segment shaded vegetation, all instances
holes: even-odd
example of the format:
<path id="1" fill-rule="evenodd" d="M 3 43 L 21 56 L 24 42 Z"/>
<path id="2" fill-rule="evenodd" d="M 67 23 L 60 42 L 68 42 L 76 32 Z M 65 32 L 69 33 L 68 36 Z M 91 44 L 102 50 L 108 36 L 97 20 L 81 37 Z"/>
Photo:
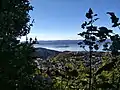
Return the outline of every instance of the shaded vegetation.
<path id="1" fill-rule="evenodd" d="M 42 88 L 41 82 L 40 84 L 32 79 L 35 77 L 35 74 L 37 66 L 34 59 L 31 56 L 32 52 L 34 52 L 33 43 L 35 43 L 35 42 L 37 39 L 34 40 L 30 39 L 30 43 L 28 43 L 28 40 L 27 35 L 30 31 L 30 27 L 31 27 L 33 22 L 30 23 L 30 19 L 29 12 L 31 10 L 33 10 L 33 8 L 28 0 L 0 0 L 0 89 L 3 90 L 40 90 L 40 89 L 41 86 Z M 26 42 L 22 43 L 17 39 L 23 36 L 26 36 Z M 31 41 L 35 41 L 33 42 Z M 40 87 L 39 86 L 40 85 L 41 85 Z M 45 90 L 44 88 L 43 90 Z"/>
<path id="2" fill-rule="evenodd" d="M 82 42 L 79 42 L 80 47 L 85 49 L 86 51 L 86 46 L 89 46 L 89 51 L 87 52 L 76 53 L 72 52 L 73 53 L 68 52 L 61 54 L 50 60 L 49 59 L 49 64 L 51 65 L 46 64 L 49 69 L 51 73 L 50 75 L 52 79 L 54 84 L 54 85 L 52 86 L 57 87 L 58 90 L 118 90 L 120 89 L 119 84 L 120 86 L 119 80 L 120 82 L 119 75 L 120 75 L 119 70 L 119 35 L 114 33 L 113 30 L 109 29 L 108 28 L 104 26 L 100 27 L 94 25 L 94 22 L 98 20 L 100 18 L 97 18 L 97 14 L 94 14 L 91 8 L 90 8 L 88 12 L 87 14 L 86 12 L 86 17 L 88 18 L 88 22 L 86 21 L 80 26 L 84 29 L 86 29 L 87 30 L 83 32 L 78 34 L 79 35 L 85 38 L 86 39 Z M 110 12 L 106 13 L 108 14 L 112 17 L 111 18 L 113 24 L 112 27 L 118 27 L 119 29 L 119 24 L 118 20 L 119 20 L 115 15 L 114 13 Z M 97 52 L 101 46 L 102 44 L 103 46 L 103 50 L 107 52 Z M 107 39 L 110 39 L 110 42 L 108 42 L 109 40 Z"/>
<path id="3" fill-rule="evenodd" d="M 43 60 L 40 58 L 33 58 L 32 56 L 36 49 L 32 46 L 37 42 L 37 38 L 28 40 L 27 34 L 30 32 L 30 28 L 34 22 L 29 23 L 31 22 L 30 21 L 29 11 L 34 9 L 33 8 L 28 0 L 0 0 L 0 31 L 1 29 L 0 36 L 0 89 L 3 90 L 120 90 L 120 58 L 119 54 L 120 46 L 120 38 L 119 34 L 114 33 L 114 31 L 104 26 L 100 27 L 94 25 L 94 21 L 95 22 L 99 19 L 96 13 L 95 15 L 90 7 L 89 11 L 86 14 L 86 18 L 89 20 L 85 22 L 80 26 L 87 31 L 77 34 L 85 38 L 84 42 L 79 42 L 80 47 L 85 49 L 83 50 L 86 50 L 86 46 L 89 46 L 89 51 L 87 52 L 65 52 L 61 53 L 58 55 L 47 60 Z M 113 28 L 120 28 L 119 18 L 112 12 L 107 12 L 111 19 Z M 26 42 L 22 43 L 17 39 L 23 36 L 26 36 Z M 104 46 L 103 50 L 107 52 L 97 52 L 99 49 L 102 44 Z M 106 42 L 109 38 L 111 42 Z"/>

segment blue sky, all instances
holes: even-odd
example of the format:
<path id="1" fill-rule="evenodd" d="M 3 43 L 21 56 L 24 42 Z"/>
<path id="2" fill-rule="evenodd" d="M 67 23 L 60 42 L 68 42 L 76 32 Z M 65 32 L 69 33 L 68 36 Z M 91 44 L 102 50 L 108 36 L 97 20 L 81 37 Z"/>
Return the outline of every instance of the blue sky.
<path id="1" fill-rule="evenodd" d="M 119 15 L 120 17 L 120 0 L 31 0 L 31 4 L 34 6 L 34 10 L 30 12 L 31 18 L 31 19 L 35 19 L 35 21 L 34 25 L 31 30 L 31 33 L 27 36 L 35 38 L 34 37 L 36 36 L 38 39 L 39 40 L 55 40 L 72 39 L 79 39 L 81 38 L 77 35 L 78 33 L 83 31 L 80 27 L 80 26 L 85 19 L 85 13 L 89 10 L 87 9 L 92 8 L 94 12 L 98 14 L 98 17 L 101 19 L 96 22 L 96 25 L 103 26 L 107 26 L 111 28 L 110 20 L 108 15 L 106 15 L 106 12 L 109 11 L 114 11 L 118 17 Z"/>

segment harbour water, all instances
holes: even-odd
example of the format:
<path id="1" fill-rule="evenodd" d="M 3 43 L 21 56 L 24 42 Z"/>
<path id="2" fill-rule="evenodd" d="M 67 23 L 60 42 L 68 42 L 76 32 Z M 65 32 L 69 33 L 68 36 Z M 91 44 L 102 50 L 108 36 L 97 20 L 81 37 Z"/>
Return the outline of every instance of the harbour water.
<path id="1" fill-rule="evenodd" d="M 52 50 L 61 51 L 83 51 L 88 50 L 87 51 L 90 49 L 86 46 L 85 50 L 82 48 L 81 49 L 79 45 L 78 44 L 79 40 L 57 40 L 55 41 L 39 41 L 39 44 L 35 44 L 34 47 L 39 48 L 39 47 L 48 49 Z M 101 46 L 99 50 L 102 50 L 102 48 Z"/>

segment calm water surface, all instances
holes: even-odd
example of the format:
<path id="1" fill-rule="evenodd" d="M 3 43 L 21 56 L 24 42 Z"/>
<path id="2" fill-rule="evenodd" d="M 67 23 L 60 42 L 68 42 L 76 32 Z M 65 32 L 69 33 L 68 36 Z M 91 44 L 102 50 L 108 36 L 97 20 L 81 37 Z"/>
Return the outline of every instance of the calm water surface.
<path id="1" fill-rule="evenodd" d="M 77 40 L 73 41 L 69 41 L 71 40 L 67 41 L 43 41 L 39 42 L 39 44 L 34 45 L 34 47 L 39 48 L 40 47 L 53 50 L 60 51 L 85 51 L 83 50 L 85 49 L 81 48 L 80 47 L 77 43 L 79 42 Z M 87 48 L 86 46 L 86 50 L 89 50 L 88 46 Z M 101 47 L 99 51 L 103 50 L 102 49 L 102 47 Z"/>

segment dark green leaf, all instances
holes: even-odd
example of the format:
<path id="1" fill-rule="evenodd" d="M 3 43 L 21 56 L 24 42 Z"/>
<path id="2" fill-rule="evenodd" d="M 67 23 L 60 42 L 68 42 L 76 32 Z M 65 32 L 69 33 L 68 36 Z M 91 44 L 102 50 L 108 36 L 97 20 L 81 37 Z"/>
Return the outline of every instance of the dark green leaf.
<path id="1" fill-rule="evenodd" d="M 95 51 L 96 50 L 100 49 L 99 48 L 97 44 L 95 45 L 94 46 Z"/>
<path id="2" fill-rule="evenodd" d="M 91 8 L 90 8 L 88 12 L 91 14 L 93 14 L 93 12 Z"/>
<path id="3" fill-rule="evenodd" d="M 86 13 L 86 17 L 89 19 L 93 18 L 92 17 L 92 15 L 90 13 Z"/>

